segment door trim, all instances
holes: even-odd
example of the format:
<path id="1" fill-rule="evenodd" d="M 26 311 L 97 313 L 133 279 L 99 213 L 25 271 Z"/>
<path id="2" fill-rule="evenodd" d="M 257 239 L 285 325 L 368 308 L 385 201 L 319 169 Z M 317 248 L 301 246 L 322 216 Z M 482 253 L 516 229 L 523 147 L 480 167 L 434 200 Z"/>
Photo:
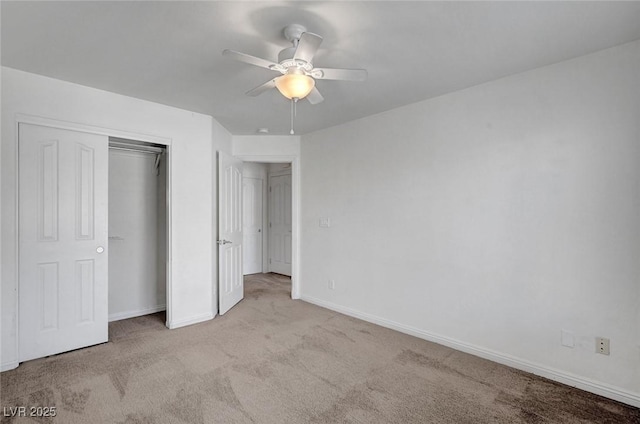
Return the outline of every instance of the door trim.
<path id="1" fill-rule="evenodd" d="M 16 114 L 16 125 L 22 123 L 75 131 L 84 132 L 118 138 L 141 141 L 159 144 L 167 146 L 171 144 L 171 138 L 137 133 L 102 127 L 82 124 L 73 122 L 63 121 L 37 116 L 24 114 Z M 16 141 L 17 143 L 17 134 Z"/>
<path id="2" fill-rule="evenodd" d="M 15 341 L 16 363 L 2 364 L 2 371 L 15 368 L 21 363 L 19 343 L 20 337 L 20 277 L 19 273 L 20 265 L 20 239 L 19 222 L 20 206 L 19 191 L 20 186 L 19 169 L 19 124 L 27 124 L 93 134 L 149 142 L 166 146 L 167 160 L 167 177 L 166 194 L 167 198 L 166 223 L 167 227 L 166 242 L 167 246 L 166 267 L 166 326 L 171 329 L 172 291 L 171 269 L 172 257 L 171 251 L 172 241 L 172 212 L 172 188 L 172 165 L 171 138 L 133 132 L 54 119 L 34 115 L 15 113 L 14 151 L 13 160 L 16 172 L 15 188 L 16 200 L 14 208 L 15 220 L 14 248 L 16 253 L 14 265 L 16 272 L 15 321 L 14 327 L 15 335 Z"/>
<path id="3" fill-rule="evenodd" d="M 291 163 L 292 191 L 292 271 L 291 280 L 292 284 L 291 299 L 300 299 L 300 283 L 299 279 L 300 271 L 300 174 L 300 158 L 296 155 L 233 155 L 243 161 L 269 163 Z"/>

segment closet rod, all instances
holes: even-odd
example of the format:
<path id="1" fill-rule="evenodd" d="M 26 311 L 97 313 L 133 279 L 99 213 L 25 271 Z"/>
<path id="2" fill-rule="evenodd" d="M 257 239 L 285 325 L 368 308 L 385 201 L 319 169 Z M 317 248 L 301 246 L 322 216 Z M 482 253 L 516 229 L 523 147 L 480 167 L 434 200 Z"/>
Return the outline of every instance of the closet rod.
<path id="1" fill-rule="evenodd" d="M 110 143 L 109 148 L 110 149 L 128 151 L 143 153 L 153 154 L 155 155 L 164 153 L 164 149 L 149 146 L 149 147 L 145 146 L 143 147 L 133 146 L 111 145 Z"/>

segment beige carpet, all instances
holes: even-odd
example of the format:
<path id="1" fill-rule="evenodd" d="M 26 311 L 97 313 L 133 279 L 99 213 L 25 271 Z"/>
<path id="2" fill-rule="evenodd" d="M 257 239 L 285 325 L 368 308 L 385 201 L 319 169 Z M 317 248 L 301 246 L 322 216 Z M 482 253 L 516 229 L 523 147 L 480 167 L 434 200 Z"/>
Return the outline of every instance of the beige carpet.
<path id="1" fill-rule="evenodd" d="M 287 278 L 271 274 L 262 274 L 247 278 L 245 299 L 224 316 L 205 323 L 170 331 L 165 328 L 162 313 L 111 323 L 109 343 L 25 363 L 15 370 L 0 374 L 2 408 L 21 406 L 57 406 L 57 418 L 35 420 L 2 416 L 1 422 L 112 423 L 333 423 L 640 423 L 640 410 L 450 349 L 308 304 L 290 299 L 290 284 Z"/>

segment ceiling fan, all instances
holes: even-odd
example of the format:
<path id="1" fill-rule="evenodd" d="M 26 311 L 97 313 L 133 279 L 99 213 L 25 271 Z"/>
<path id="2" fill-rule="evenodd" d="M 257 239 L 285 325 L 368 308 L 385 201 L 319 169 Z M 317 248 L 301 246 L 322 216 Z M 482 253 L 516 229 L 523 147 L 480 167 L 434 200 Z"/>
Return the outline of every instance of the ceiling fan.
<path id="1" fill-rule="evenodd" d="M 278 54 L 278 63 L 229 49 L 224 50 L 222 54 L 227 57 L 256 66 L 279 72 L 282 74 L 247 92 L 248 96 L 256 96 L 276 87 L 282 95 L 295 102 L 306 97 L 311 104 L 318 104 L 325 99 L 315 86 L 315 79 L 333 80 L 364 81 L 367 77 L 367 71 L 363 69 L 343 69 L 314 67 L 313 58 L 323 40 L 321 36 L 308 32 L 304 26 L 297 24 L 292 24 L 284 28 L 284 37 L 294 45 L 284 49 Z"/>

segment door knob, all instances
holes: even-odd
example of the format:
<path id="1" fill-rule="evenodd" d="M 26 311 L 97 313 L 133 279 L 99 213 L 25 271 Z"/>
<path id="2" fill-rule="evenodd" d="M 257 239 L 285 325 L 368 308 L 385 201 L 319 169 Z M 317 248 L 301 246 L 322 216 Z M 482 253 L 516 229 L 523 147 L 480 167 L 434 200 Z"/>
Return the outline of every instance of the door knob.
<path id="1" fill-rule="evenodd" d="M 226 240 L 222 239 L 224 240 L 218 240 L 217 242 L 219 245 L 223 245 L 228 244 L 233 242 Z"/>
<path id="2" fill-rule="evenodd" d="M 100 247 L 97 247 L 96 252 L 100 254 L 104 252 L 104 248 L 102 246 L 98 246 Z"/>

